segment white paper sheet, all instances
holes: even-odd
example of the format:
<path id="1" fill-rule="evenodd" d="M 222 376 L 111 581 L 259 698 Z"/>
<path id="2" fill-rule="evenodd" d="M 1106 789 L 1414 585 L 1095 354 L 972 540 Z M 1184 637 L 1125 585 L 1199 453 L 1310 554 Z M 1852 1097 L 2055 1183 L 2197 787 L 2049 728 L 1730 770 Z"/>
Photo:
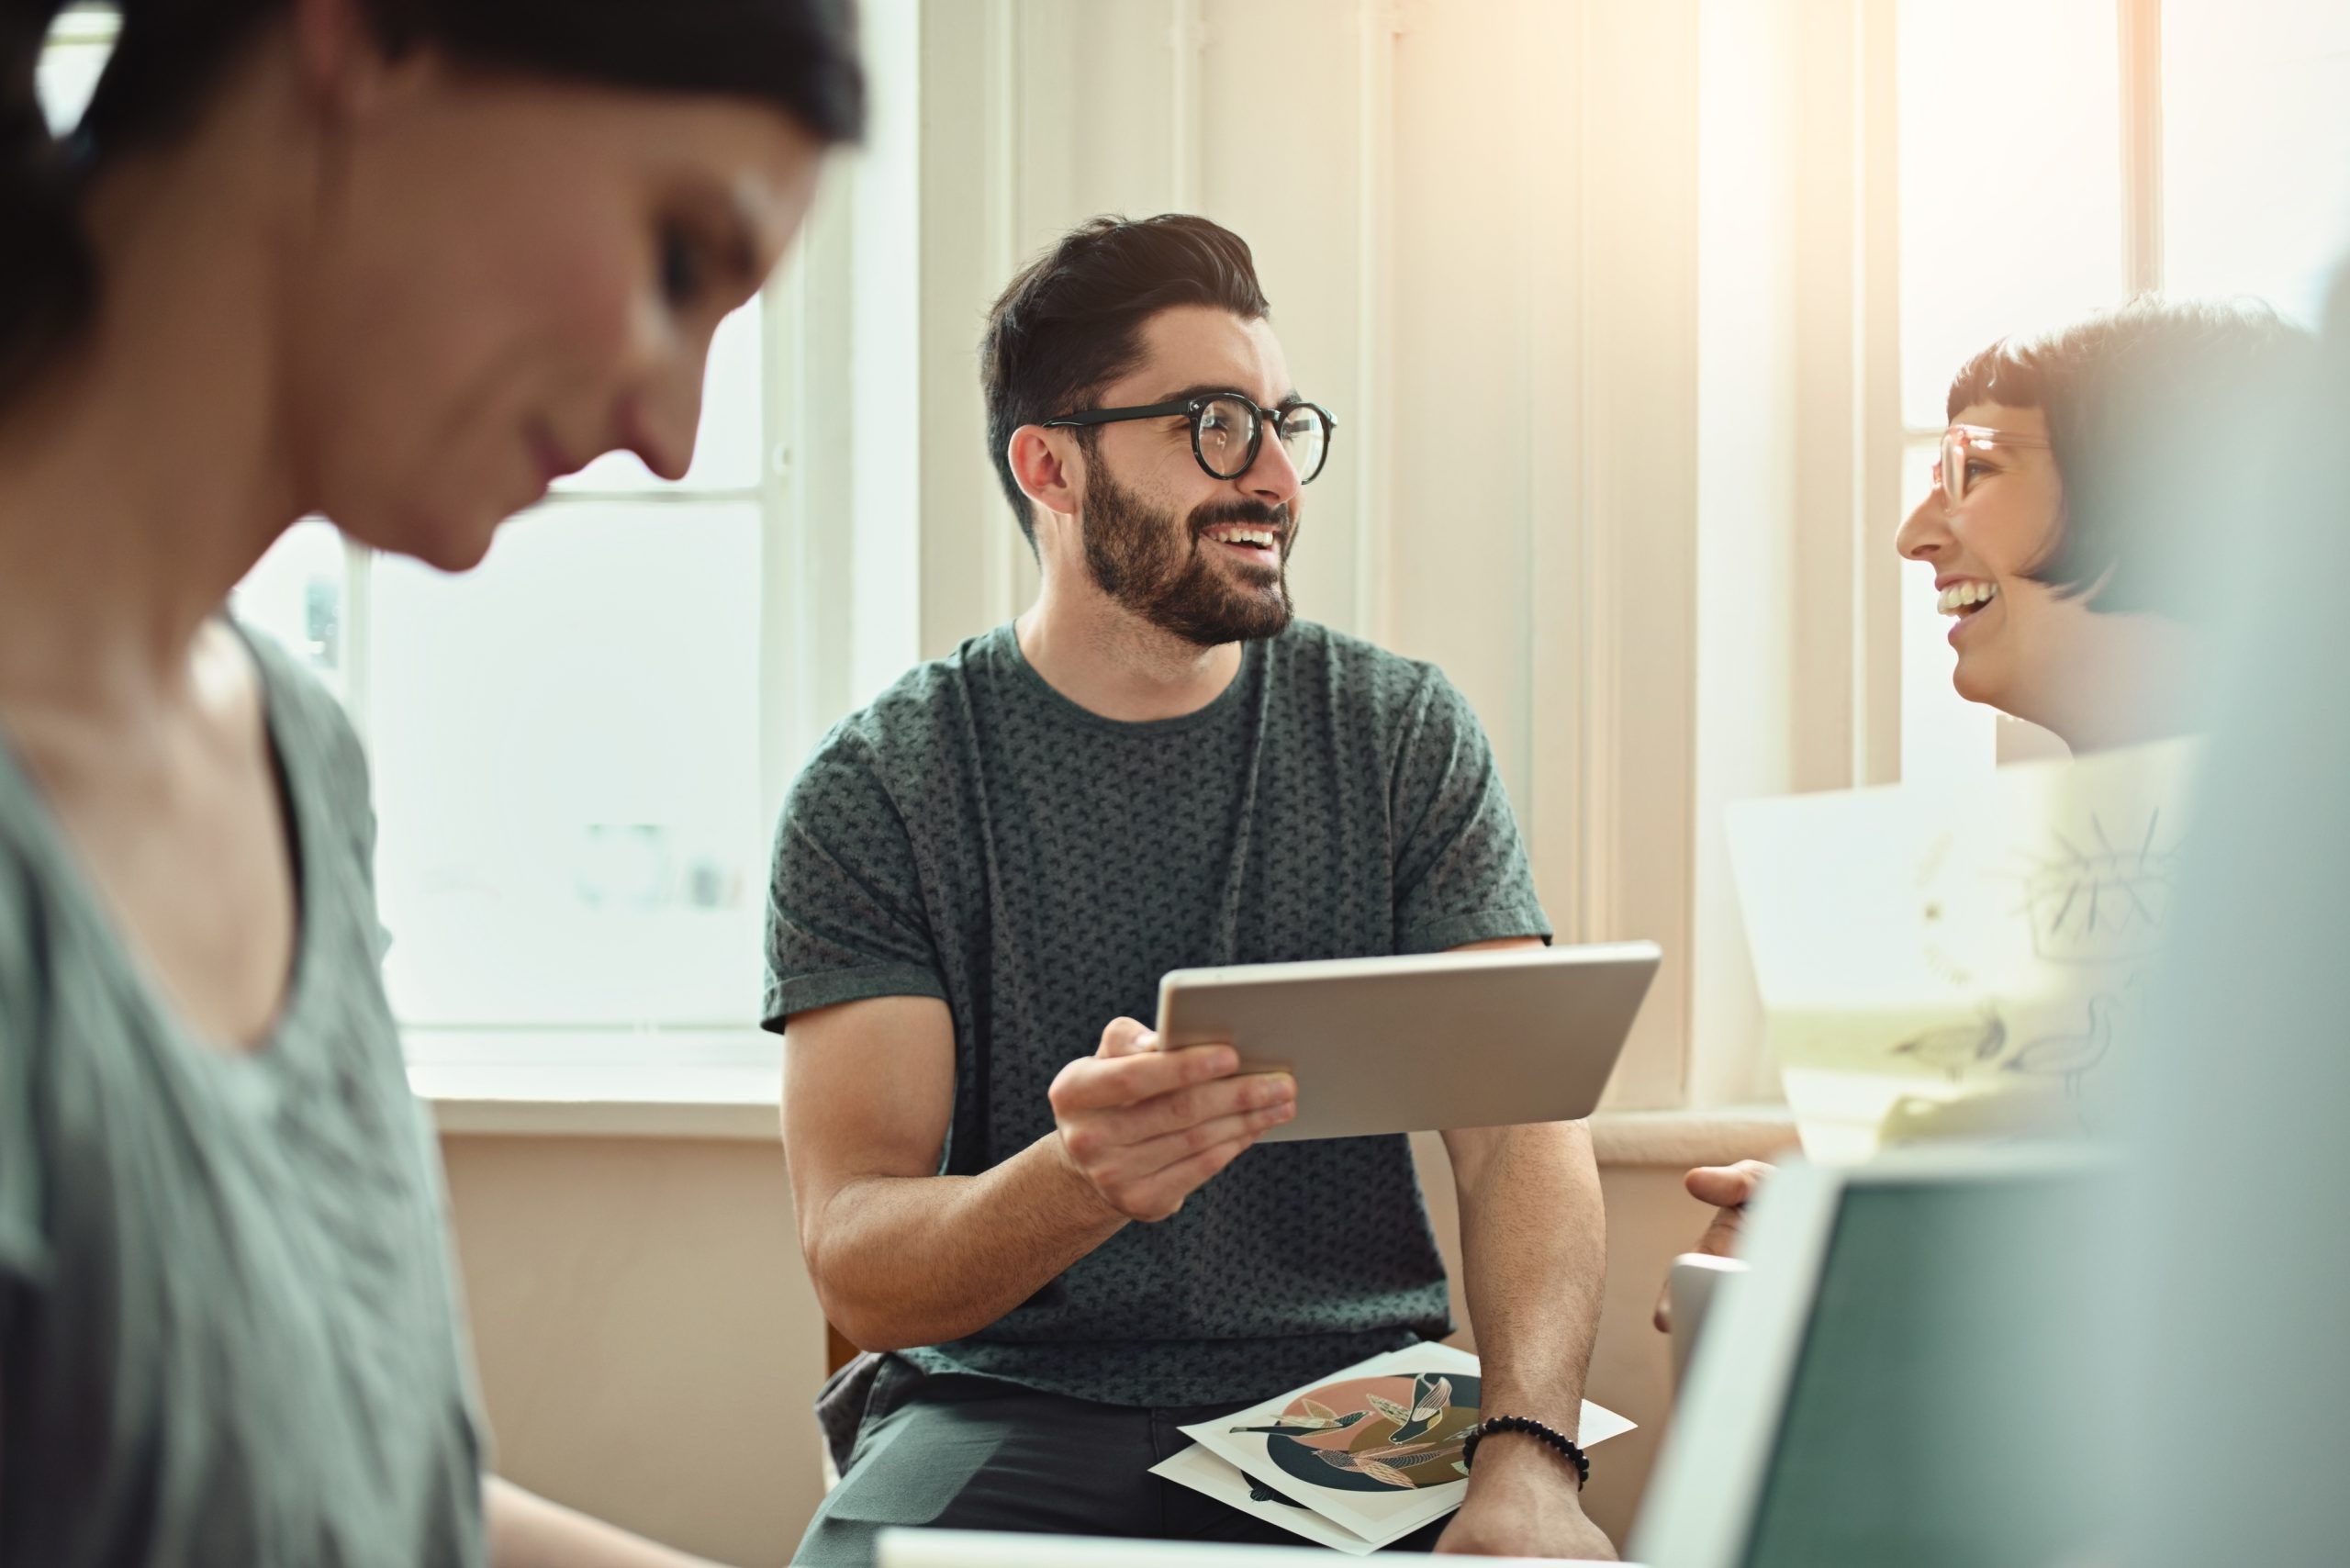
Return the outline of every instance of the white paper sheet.
<path id="1" fill-rule="evenodd" d="M 1264 1489 L 1232 1463 L 1197 1442 L 1152 1468 L 1151 1472 L 1287 1529 L 1318 1544 L 1354 1555 L 1368 1555 L 1377 1550 L 1377 1544 L 1357 1535 L 1311 1509 L 1257 1496 Z"/>
<path id="2" fill-rule="evenodd" d="M 1370 1359 L 1227 1417 L 1181 1428 L 1244 1481 L 1241 1488 L 1209 1494 L 1303 1535 L 1296 1516 L 1310 1510 L 1371 1547 L 1382 1546 L 1459 1507 L 1467 1485 L 1460 1457 L 1462 1435 L 1478 1421 L 1479 1361 L 1470 1352 L 1439 1344 L 1425 1344 Z M 1585 1401 L 1578 1439 L 1585 1450 L 1634 1428 L 1628 1419 Z M 1249 1476 L 1304 1507 L 1248 1496 Z M 1192 1476 L 1222 1477 L 1194 1462 L 1182 1474 L 1157 1472 L 1204 1491 Z"/>
<path id="3" fill-rule="evenodd" d="M 1742 803 L 1729 808 L 1728 826 L 1741 908 L 1773 1048 L 1808 1154 L 1818 1159 L 1859 1159 L 1888 1143 L 2094 1129 L 2117 1042 L 2132 1030 L 2167 924 L 2172 879 L 2199 750 L 2177 741 L 2068 762 L 2031 763 L 1945 787 L 1901 786 Z"/>

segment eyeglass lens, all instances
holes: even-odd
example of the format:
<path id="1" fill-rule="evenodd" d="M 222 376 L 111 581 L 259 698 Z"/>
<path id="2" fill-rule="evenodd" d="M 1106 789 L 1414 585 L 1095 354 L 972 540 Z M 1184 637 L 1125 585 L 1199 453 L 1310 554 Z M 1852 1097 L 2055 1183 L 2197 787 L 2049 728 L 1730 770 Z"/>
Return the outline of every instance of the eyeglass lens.
<path id="1" fill-rule="evenodd" d="M 1938 476 L 1948 507 L 1954 509 L 1964 500 L 1966 487 L 1966 458 L 1969 441 L 1965 433 L 1956 430 L 1945 431 L 1942 441 Z"/>
<path id="2" fill-rule="evenodd" d="M 1237 398 L 1218 398 L 1204 403 L 1196 417 L 1197 448 L 1202 464 L 1217 478 L 1238 478 L 1253 463 L 1259 442 L 1259 419 L 1253 405 Z M 1302 483 L 1316 476 L 1326 454 L 1328 432 L 1321 415 L 1310 407 L 1269 411 L 1275 423 L 1275 434 Z"/>

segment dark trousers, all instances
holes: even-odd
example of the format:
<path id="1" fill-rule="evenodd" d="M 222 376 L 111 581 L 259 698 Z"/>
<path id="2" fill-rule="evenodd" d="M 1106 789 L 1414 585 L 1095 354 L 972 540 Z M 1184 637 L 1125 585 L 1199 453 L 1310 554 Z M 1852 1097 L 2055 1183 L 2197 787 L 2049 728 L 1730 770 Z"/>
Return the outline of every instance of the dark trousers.
<path id="1" fill-rule="evenodd" d="M 884 1365 L 842 1480 L 822 1504 L 792 1560 L 794 1563 L 870 1568 L 878 1530 L 897 1525 L 1080 1535 L 1307 1545 L 1303 1538 L 1147 1472 L 1192 1442 L 1178 1428 L 1231 1411 L 1232 1406 L 1157 1409 L 1101 1405 L 989 1379 L 958 1375 L 929 1376 L 893 1358 Z M 1440 1519 L 1396 1542 L 1390 1551 L 1427 1551 L 1449 1520 Z"/>

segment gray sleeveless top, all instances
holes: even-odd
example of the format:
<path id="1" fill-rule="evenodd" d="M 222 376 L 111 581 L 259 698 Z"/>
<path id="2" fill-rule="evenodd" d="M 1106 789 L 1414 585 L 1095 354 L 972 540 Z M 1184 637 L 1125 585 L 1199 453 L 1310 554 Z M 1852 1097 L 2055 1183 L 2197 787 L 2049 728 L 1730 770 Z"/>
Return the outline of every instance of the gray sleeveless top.
<path id="1" fill-rule="evenodd" d="M 224 1055 L 188 1036 L 137 968 L 23 767 L 0 737 L 0 1568 L 352 1567 L 478 1564 L 484 1558 L 476 1428 L 432 1136 L 408 1088 L 396 1028 L 378 979 L 369 790 L 359 744 L 335 702 L 282 653 L 260 644 L 269 726 L 297 849 L 301 932 L 290 994 L 272 1037 L 251 1057 Z"/>

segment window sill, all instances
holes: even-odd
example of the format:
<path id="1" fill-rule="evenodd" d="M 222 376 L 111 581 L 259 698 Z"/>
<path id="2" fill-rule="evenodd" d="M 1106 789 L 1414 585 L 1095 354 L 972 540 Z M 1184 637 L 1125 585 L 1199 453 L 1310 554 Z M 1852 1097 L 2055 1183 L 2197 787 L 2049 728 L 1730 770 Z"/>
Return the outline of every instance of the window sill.
<path id="1" fill-rule="evenodd" d="M 1681 1169 L 1759 1157 L 1795 1147 L 1797 1134 L 1792 1114 L 1784 1103 L 1718 1107 L 1599 1112 L 1591 1119 L 1596 1161 L 1603 1167 L 1650 1166 Z"/>
<path id="2" fill-rule="evenodd" d="M 413 1031 L 407 1038 L 409 1086 L 430 1106 L 437 1129 L 446 1137 L 627 1137 L 779 1141 L 780 1040 L 752 1029 L 646 1033 L 587 1031 L 568 1033 Z"/>
<path id="3" fill-rule="evenodd" d="M 779 1142 L 780 1040 L 755 1033 L 712 1031 L 666 1035 L 594 1034 L 543 1039 L 419 1033 L 410 1036 L 408 1074 L 412 1090 L 430 1105 L 438 1131 L 449 1137 L 636 1137 Z M 1601 1112 L 1592 1119 L 1595 1147 L 1602 1166 L 1684 1167 L 1733 1160 L 1786 1147 L 1796 1140 L 1793 1120 L 1784 1104 L 1715 1108 Z"/>

